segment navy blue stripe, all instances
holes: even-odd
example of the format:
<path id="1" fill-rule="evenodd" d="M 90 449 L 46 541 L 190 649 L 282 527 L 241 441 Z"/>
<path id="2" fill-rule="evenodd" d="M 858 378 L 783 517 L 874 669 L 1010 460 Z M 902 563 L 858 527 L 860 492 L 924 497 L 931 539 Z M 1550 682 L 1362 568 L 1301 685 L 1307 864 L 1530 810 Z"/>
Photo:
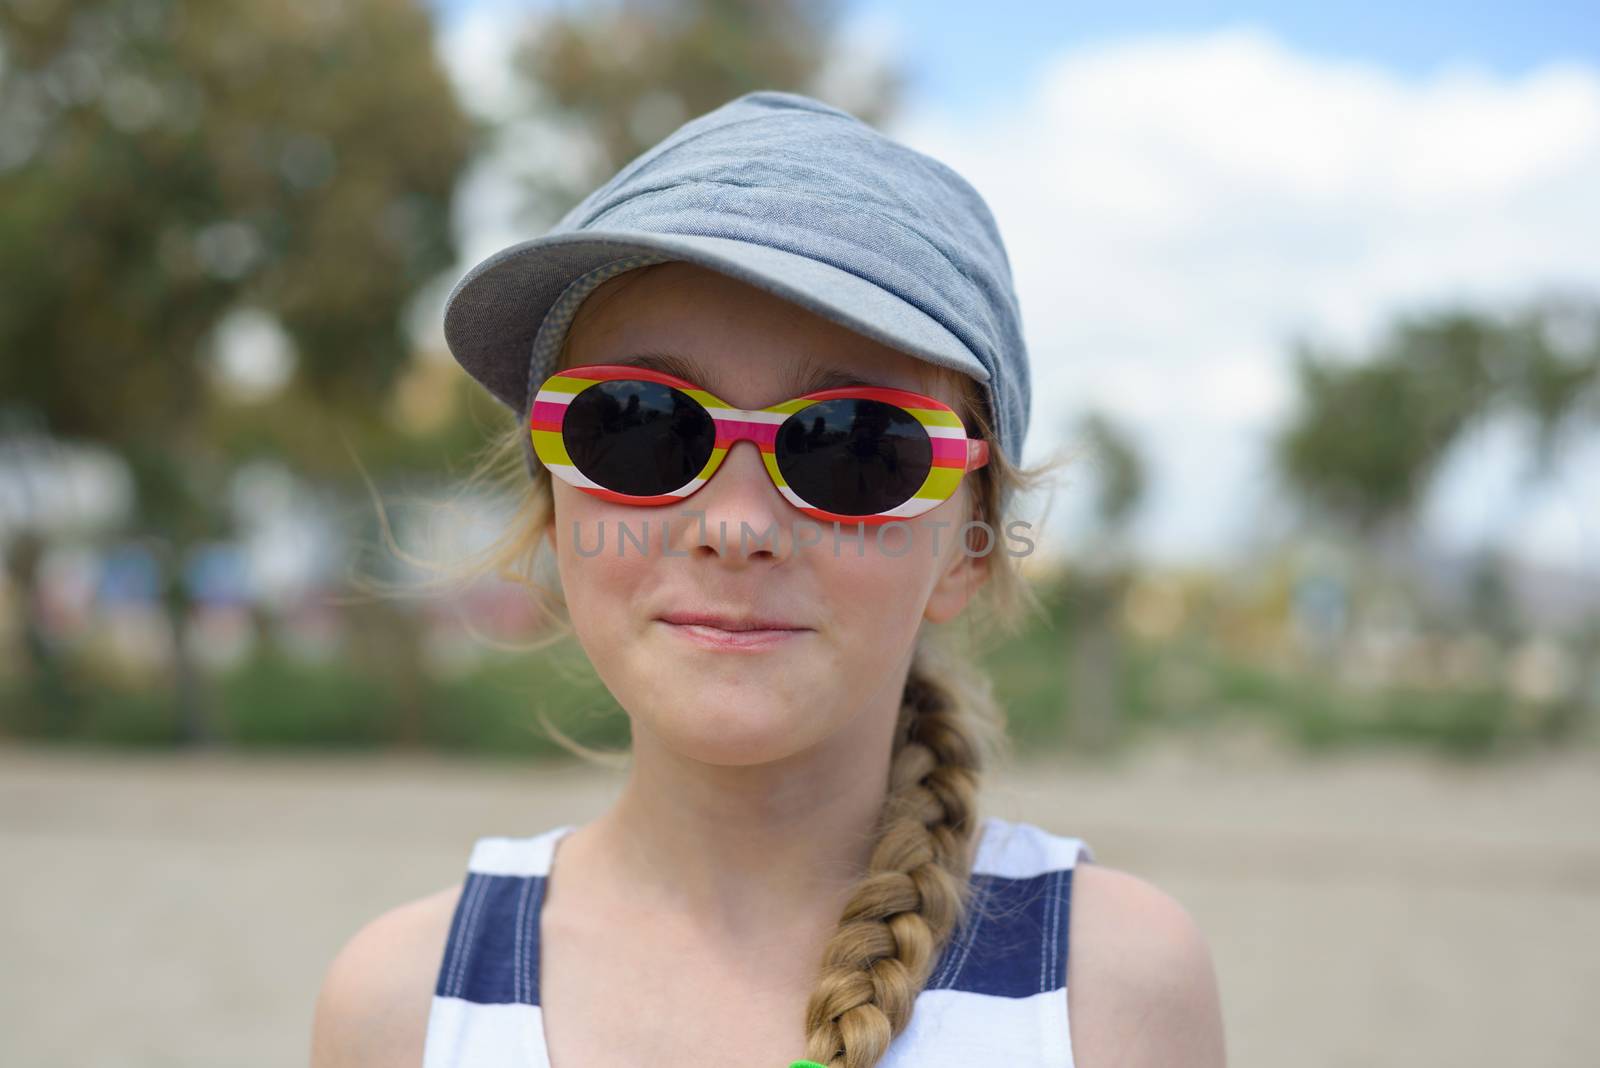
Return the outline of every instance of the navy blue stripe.
<path id="1" fill-rule="evenodd" d="M 1067 939 L 1072 869 L 1062 869 L 1027 878 L 1013 878 L 975 873 L 972 905 L 965 920 L 943 952 L 924 989 L 944 989 L 1018 999 L 1065 987 Z"/>
<path id="2" fill-rule="evenodd" d="M 974 873 L 972 909 L 941 955 L 925 988 L 1018 998 L 1065 988 L 1072 869 L 1059 869 L 1024 879 Z M 497 875 L 469 872 L 453 919 L 436 993 L 485 1004 L 512 1003 L 539 1004 L 539 918 L 548 877 Z"/>
<path id="3" fill-rule="evenodd" d="M 538 913 L 543 901 L 545 876 L 517 876 L 468 872 L 455 913 L 435 994 L 486 1004 L 517 1003 L 538 1004 Z"/>

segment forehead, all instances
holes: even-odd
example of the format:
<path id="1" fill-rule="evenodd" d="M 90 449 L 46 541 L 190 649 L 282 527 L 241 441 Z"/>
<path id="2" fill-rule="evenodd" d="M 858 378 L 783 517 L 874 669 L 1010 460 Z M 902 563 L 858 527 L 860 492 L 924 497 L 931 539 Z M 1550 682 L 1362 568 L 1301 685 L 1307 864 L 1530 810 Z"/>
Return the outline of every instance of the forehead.
<path id="1" fill-rule="evenodd" d="M 609 362 L 635 362 L 690 379 L 733 403 L 753 407 L 816 390 L 847 385 L 878 385 L 913 390 L 956 404 L 960 392 L 941 370 L 757 287 L 695 265 L 675 262 L 625 273 L 603 284 L 583 303 L 569 330 L 564 366 Z"/>

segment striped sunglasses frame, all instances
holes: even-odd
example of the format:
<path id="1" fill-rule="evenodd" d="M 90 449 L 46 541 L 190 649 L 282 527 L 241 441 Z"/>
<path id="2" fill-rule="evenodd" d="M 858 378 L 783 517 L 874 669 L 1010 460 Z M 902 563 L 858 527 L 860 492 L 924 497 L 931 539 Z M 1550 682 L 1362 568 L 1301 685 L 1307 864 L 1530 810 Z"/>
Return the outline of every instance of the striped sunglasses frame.
<path id="1" fill-rule="evenodd" d="M 559 371 L 547 378 L 537 391 L 529 414 L 529 428 L 537 458 L 552 474 L 580 490 L 613 503 L 656 507 L 682 501 L 700 489 L 718 470 L 734 442 L 747 439 L 758 445 L 767 474 L 787 501 L 809 517 L 820 521 L 872 525 L 913 518 L 953 497 L 965 473 L 984 467 L 990 456 L 986 440 L 969 437 L 957 411 L 937 399 L 915 392 L 888 387 L 848 386 L 819 390 L 757 410 L 739 409 L 689 381 L 655 369 L 626 364 L 591 364 Z M 830 511 L 802 498 L 786 481 L 776 453 L 779 430 L 790 418 L 817 403 L 850 398 L 873 400 L 903 409 L 928 436 L 932 464 L 921 484 L 908 499 L 884 511 L 859 516 Z M 663 494 L 643 496 L 617 492 L 593 481 L 571 461 L 562 425 L 573 400 L 596 384 L 620 380 L 646 381 L 668 386 L 700 404 L 715 424 L 715 443 L 702 469 L 681 486 Z"/>

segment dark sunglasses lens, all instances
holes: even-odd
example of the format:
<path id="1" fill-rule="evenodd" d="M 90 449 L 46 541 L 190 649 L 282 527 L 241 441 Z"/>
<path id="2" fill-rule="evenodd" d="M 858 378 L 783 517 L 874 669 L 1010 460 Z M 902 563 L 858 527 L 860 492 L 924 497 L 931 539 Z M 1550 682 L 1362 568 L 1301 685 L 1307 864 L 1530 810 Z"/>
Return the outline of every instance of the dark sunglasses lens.
<path id="1" fill-rule="evenodd" d="M 932 445 L 922 425 L 901 407 L 869 399 L 841 399 L 810 404 L 781 425 L 775 447 L 777 465 L 791 489 L 812 506 L 843 515 L 870 515 L 887 511 L 909 500 L 926 479 L 932 464 Z"/>
<path id="2" fill-rule="evenodd" d="M 573 397 L 562 424 L 563 441 L 575 467 L 588 478 L 614 492 L 638 496 L 654 496 L 680 489 L 700 472 L 712 454 L 716 435 L 715 424 L 707 411 L 692 398 L 669 386 L 645 380 L 616 380 L 597 383 Z"/>

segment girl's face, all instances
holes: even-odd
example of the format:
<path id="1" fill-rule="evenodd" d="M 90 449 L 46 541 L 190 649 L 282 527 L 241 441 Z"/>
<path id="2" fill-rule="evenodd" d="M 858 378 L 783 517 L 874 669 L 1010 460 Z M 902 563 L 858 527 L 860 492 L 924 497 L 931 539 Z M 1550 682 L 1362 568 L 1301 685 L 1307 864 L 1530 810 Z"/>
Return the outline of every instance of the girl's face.
<path id="1" fill-rule="evenodd" d="M 782 497 L 766 473 L 756 443 L 736 442 L 710 482 L 681 504 L 651 507 L 612 504 L 552 478 L 554 516 L 550 529 L 567 606 L 578 639 L 604 683 L 633 720 L 635 747 L 650 741 L 689 759 L 723 766 L 774 762 L 829 742 L 848 751 L 890 731 L 921 621 L 941 622 L 957 616 L 985 576 L 986 557 L 963 553 L 958 530 L 972 515 L 974 475 L 967 475 L 954 498 L 884 534 L 881 552 L 872 526 L 858 528 L 812 523 Z M 763 291 L 709 270 L 676 262 L 612 279 L 585 301 L 570 331 L 567 366 L 627 362 L 645 352 L 679 357 L 685 377 L 739 408 L 757 409 L 814 389 L 812 375 L 834 371 L 872 384 L 921 391 L 956 406 L 960 397 L 926 364 Z M 779 621 L 798 630 L 742 646 L 729 646 L 721 631 L 668 622 L 664 617 L 687 613 Z"/>

